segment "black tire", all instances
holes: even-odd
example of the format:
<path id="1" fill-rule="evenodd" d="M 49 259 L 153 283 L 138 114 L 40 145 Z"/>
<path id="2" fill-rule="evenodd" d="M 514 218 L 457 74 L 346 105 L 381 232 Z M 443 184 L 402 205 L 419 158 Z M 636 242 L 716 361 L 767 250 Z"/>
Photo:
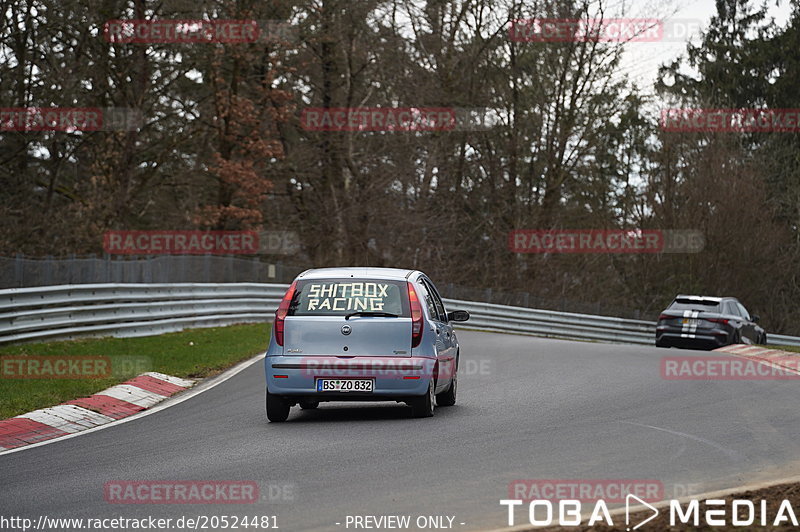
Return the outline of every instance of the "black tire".
<path id="1" fill-rule="evenodd" d="M 730 345 L 741 344 L 742 342 L 741 337 L 741 333 L 739 330 L 735 330 L 733 336 L 732 341 Z"/>
<path id="2" fill-rule="evenodd" d="M 456 404 L 457 384 L 457 368 L 453 375 L 453 378 L 450 385 L 446 391 L 436 395 L 436 406 L 452 406 Z M 457 367 L 457 360 L 456 362 L 456 369 Z"/>
<path id="3" fill-rule="evenodd" d="M 287 401 L 279 396 L 272 394 L 267 390 L 266 395 L 266 409 L 267 417 L 270 422 L 283 422 L 287 420 L 290 411 L 290 407 Z"/>
<path id="4" fill-rule="evenodd" d="M 418 418 L 432 417 L 434 414 L 434 401 L 435 403 L 434 393 L 435 387 L 433 378 L 431 378 L 429 384 L 428 393 L 421 397 L 413 399 L 409 403 L 412 409 L 412 413 L 413 417 Z"/>
<path id="5" fill-rule="evenodd" d="M 315 409 L 320 405 L 319 401 L 300 401 L 299 404 L 300 408 L 304 410 L 311 410 Z"/>

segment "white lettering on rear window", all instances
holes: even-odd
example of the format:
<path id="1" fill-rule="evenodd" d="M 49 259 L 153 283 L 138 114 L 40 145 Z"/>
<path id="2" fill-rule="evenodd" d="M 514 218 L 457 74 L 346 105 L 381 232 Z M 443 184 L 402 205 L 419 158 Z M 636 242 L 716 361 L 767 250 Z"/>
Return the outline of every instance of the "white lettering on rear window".
<path id="1" fill-rule="evenodd" d="M 318 283 L 311 283 L 304 289 L 305 297 L 301 297 L 300 304 L 300 312 L 320 310 L 339 312 L 351 311 L 386 312 L 401 314 L 401 305 L 399 289 L 395 285 L 377 282 L 322 282 Z M 394 307 L 387 310 L 387 305 Z"/>

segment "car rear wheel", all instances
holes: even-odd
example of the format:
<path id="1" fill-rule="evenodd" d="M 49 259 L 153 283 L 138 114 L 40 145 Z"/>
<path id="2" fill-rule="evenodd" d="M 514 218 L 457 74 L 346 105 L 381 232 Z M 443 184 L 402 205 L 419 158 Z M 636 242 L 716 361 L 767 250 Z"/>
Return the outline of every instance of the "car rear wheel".
<path id="1" fill-rule="evenodd" d="M 457 385 L 457 370 L 453 375 L 451 383 L 448 389 L 440 394 L 436 395 L 436 406 L 451 406 L 455 405 L 456 401 Z"/>
<path id="2" fill-rule="evenodd" d="M 303 410 L 309 410 L 316 409 L 319 405 L 319 401 L 301 401 L 300 400 L 299 405 Z"/>
<path id="3" fill-rule="evenodd" d="M 434 408 L 435 398 L 434 393 L 435 387 L 433 378 L 431 378 L 429 384 L 428 393 L 421 397 L 415 399 L 409 402 L 412 409 L 412 413 L 413 417 L 417 418 L 430 417 L 434 415 Z"/>
<path id="4" fill-rule="evenodd" d="M 742 342 L 741 336 L 741 332 L 737 330 L 737 331 L 734 332 L 733 337 L 731 344 L 731 345 L 736 344 L 741 344 Z"/>
<path id="5" fill-rule="evenodd" d="M 266 409 L 267 417 L 270 422 L 284 422 L 288 417 L 290 410 L 290 406 L 286 400 L 276 395 L 272 394 L 267 390 L 266 395 Z"/>

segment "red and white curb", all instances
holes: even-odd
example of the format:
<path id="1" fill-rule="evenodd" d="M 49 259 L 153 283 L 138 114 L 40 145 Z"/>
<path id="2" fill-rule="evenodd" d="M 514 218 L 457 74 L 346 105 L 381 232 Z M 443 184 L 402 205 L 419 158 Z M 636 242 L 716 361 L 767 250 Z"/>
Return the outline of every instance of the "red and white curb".
<path id="1" fill-rule="evenodd" d="M 148 372 L 123 383 L 107 389 L 89 397 L 72 400 L 60 405 L 31 412 L 12 418 L 0 421 L 0 451 L 17 448 L 93 428 L 137 413 L 151 407 L 177 393 L 193 386 L 195 381 L 171 376 L 156 372 Z"/>
<path id="2" fill-rule="evenodd" d="M 800 370 L 800 353 L 778 350 L 743 344 L 736 344 L 727 346 L 713 350 L 724 352 L 748 359 L 753 359 L 765 364 L 779 367 L 794 371 Z"/>

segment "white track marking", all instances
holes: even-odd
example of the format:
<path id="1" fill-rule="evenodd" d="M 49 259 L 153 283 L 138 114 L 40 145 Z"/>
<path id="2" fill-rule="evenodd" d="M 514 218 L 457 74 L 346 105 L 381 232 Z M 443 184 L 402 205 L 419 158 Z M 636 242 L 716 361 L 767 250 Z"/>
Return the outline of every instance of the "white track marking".
<path id="1" fill-rule="evenodd" d="M 741 454 L 735 451 L 728 449 L 713 441 L 697 436 L 681 432 L 659 427 L 634 422 L 624 421 L 619 421 L 622 423 L 647 428 L 690 439 L 710 446 L 720 451 L 730 458 L 737 461 L 743 458 Z"/>
<path id="2" fill-rule="evenodd" d="M 166 399 L 168 397 L 148 391 L 133 385 L 122 384 L 111 387 L 94 395 L 102 395 L 112 397 L 118 399 L 146 408 L 148 408 Z"/>
<path id="3" fill-rule="evenodd" d="M 734 344 L 732 345 L 724 346 L 724 347 L 716 349 L 716 351 L 720 351 L 732 353 L 739 353 L 737 352 L 750 348 L 743 344 Z"/>
<path id="4" fill-rule="evenodd" d="M 79 432 L 66 435 L 61 437 L 2 451 L 0 455 L 10 454 L 45 445 L 51 444 L 112 427 L 154 414 L 164 409 L 169 408 L 211 389 L 233 377 L 264 358 L 266 353 L 262 353 L 233 367 L 219 375 L 203 381 L 197 386 L 170 398 L 153 408 L 145 410 L 133 415 L 117 420 L 113 423 L 102 425 Z"/>
<path id="5" fill-rule="evenodd" d="M 73 405 L 58 405 L 53 407 L 34 411 L 16 417 L 30 419 L 44 424 L 65 432 L 74 433 L 105 424 L 114 421 L 113 418 Z"/>
<path id="6" fill-rule="evenodd" d="M 114 419 L 101 413 L 95 412 L 86 408 L 76 405 L 58 405 L 49 409 L 58 416 L 72 421 L 78 424 L 84 425 L 88 428 L 101 425 L 114 421 Z"/>
<path id="7" fill-rule="evenodd" d="M 725 348 L 721 348 L 714 351 L 721 351 L 731 355 L 732 356 L 752 361 L 754 360 L 759 363 L 784 372 L 788 372 L 796 375 L 800 375 L 800 370 L 797 368 L 790 367 L 775 363 L 767 358 L 756 358 L 751 354 L 745 354 L 728 350 L 722 350 Z M 800 356 L 796 353 L 791 352 L 777 351 L 777 352 L 791 355 Z"/>
<path id="8" fill-rule="evenodd" d="M 188 388 L 194 385 L 195 381 L 176 377 L 157 372 L 147 372 L 143 374 L 152 377 L 159 380 L 165 381 L 171 384 L 179 386 L 184 388 Z"/>

